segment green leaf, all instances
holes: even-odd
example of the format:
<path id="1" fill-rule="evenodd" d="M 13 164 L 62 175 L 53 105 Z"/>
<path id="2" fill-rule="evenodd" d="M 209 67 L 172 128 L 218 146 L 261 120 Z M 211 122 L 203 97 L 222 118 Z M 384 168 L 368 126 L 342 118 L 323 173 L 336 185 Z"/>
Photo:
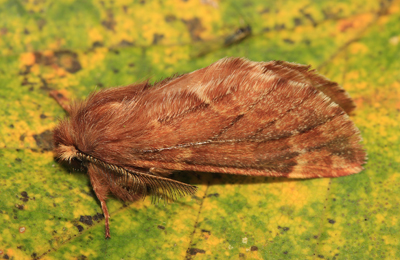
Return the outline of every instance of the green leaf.
<path id="1" fill-rule="evenodd" d="M 400 207 L 400 139 L 400 34 L 398 28 L 400 16 L 400 1 L 255 1 L 136 1 L 42 1 L 0 0 L 0 131 L 0 257 L 12 259 L 313 259 L 400 259 Z M 294 180 L 186 172 L 175 174 L 174 178 L 198 186 L 197 194 L 166 205 L 152 205 L 149 199 L 126 204 L 110 196 L 107 202 L 111 216 L 111 240 L 104 240 L 104 221 L 99 203 L 84 172 L 70 172 L 56 162 L 51 151 L 51 131 L 65 112 L 47 95 L 51 89 L 65 90 L 74 98 L 84 98 L 95 89 L 128 84 L 150 78 L 154 81 L 173 74 L 189 72 L 203 67 L 225 56 L 241 56 L 255 61 L 282 60 L 311 65 L 329 78 L 340 83 L 352 96 L 358 107 L 352 118 L 361 131 L 369 157 L 365 170 L 356 175 L 332 179 Z M 239 29 L 250 25 L 253 32 L 242 41 L 226 46 L 225 41 Z"/>

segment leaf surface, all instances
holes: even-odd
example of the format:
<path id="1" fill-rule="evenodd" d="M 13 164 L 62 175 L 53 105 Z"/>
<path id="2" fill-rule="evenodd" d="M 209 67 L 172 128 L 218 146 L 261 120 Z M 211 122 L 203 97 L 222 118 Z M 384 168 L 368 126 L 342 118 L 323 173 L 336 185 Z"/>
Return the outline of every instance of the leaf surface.
<path id="1" fill-rule="evenodd" d="M 111 1 L 34 1 L 0 0 L 0 124 L 0 257 L 12 259 L 282 259 L 400 259 L 400 198 L 400 139 L 400 34 L 398 28 L 400 14 L 399 1 L 270 1 L 156 1 L 129 2 L 121 0 Z M 85 173 L 72 172 L 57 163 L 51 151 L 51 131 L 65 113 L 47 94 L 52 89 L 62 90 L 72 98 L 84 98 L 95 89 L 128 84 L 148 79 L 154 81 L 173 74 L 189 72 L 204 67 L 225 56 L 242 56 L 254 61 L 283 60 L 311 65 L 329 78 L 340 83 L 350 94 L 357 104 L 356 115 L 351 118 L 360 129 L 369 158 L 364 171 L 348 177 L 332 179 L 294 180 L 186 172 L 174 174 L 173 178 L 198 186 L 197 194 L 170 204 L 152 205 L 150 198 L 133 203 L 124 203 L 111 197 L 107 202 L 111 216 L 111 240 L 104 240 L 104 221 L 101 209 Z M 242 41 L 226 46 L 226 40 L 232 38 L 237 30 L 251 25 L 252 34 Z"/>

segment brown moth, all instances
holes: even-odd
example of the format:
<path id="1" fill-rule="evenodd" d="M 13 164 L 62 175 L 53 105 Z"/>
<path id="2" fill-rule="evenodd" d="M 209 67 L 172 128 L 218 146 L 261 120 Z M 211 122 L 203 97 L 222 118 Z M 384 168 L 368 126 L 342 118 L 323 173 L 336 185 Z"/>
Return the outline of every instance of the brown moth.
<path id="1" fill-rule="evenodd" d="M 105 216 L 106 238 L 110 237 L 109 226 L 109 215 L 105 200 L 110 193 L 124 201 L 132 201 L 152 193 L 158 198 L 174 199 L 178 196 L 192 194 L 196 191 L 196 187 L 168 178 L 168 174 L 175 170 L 224 173 L 257 176 L 275 176 L 292 178 L 340 177 L 360 172 L 366 160 L 366 154 L 362 147 L 360 133 L 348 116 L 355 108 L 353 101 L 339 85 L 318 74 L 308 66 L 281 61 L 255 62 L 240 58 L 224 58 L 203 69 L 160 81 L 152 85 L 146 82 L 102 90 L 92 94 L 84 101 L 62 106 L 69 112 L 69 118 L 62 120 L 54 130 L 55 153 L 60 160 L 77 164 L 81 168 L 86 169 Z M 61 97 L 54 95 L 59 103 L 63 103 Z"/>

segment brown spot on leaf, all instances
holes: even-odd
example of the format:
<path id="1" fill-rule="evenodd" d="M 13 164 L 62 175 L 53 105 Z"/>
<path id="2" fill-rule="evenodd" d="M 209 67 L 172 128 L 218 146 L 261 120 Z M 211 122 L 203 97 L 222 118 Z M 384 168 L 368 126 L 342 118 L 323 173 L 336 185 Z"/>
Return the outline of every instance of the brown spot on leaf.
<path id="1" fill-rule="evenodd" d="M 279 31 L 284 30 L 286 28 L 285 24 L 277 24 L 274 26 L 274 30 Z"/>
<path id="2" fill-rule="evenodd" d="M 126 40 L 122 40 L 118 45 L 120 47 L 125 47 L 134 46 L 134 43 Z"/>
<path id="3" fill-rule="evenodd" d="M 336 221 L 332 219 L 328 219 L 328 222 L 331 224 L 335 224 L 336 222 Z"/>
<path id="4" fill-rule="evenodd" d="M 205 252 L 206 251 L 201 249 L 195 248 L 189 248 L 187 252 L 191 255 L 196 255 L 198 253 L 204 254 Z"/>
<path id="5" fill-rule="evenodd" d="M 100 213 L 96 213 L 93 217 L 93 220 L 96 221 L 104 219 L 104 215 Z"/>
<path id="6" fill-rule="evenodd" d="M 0 35 L 2 36 L 7 34 L 8 33 L 8 29 L 4 27 L 0 28 Z"/>
<path id="7" fill-rule="evenodd" d="M 47 130 L 37 135 L 33 135 L 34 140 L 35 139 L 37 146 L 45 150 L 52 150 L 53 148 L 53 135 L 52 131 L 48 130 Z"/>
<path id="8" fill-rule="evenodd" d="M 102 25 L 107 29 L 113 31 L 115 31 L 115 28 L 116 22 L 114 18 L 114 16 L 111 10 L 108 10 L 107 13 L 107 19 L 102 21 Z"/>
<path id="9" fill-rule="evenodd" d="M 165 230 L 165 227 L 161 225 L 159 225 L 156 227 L 162 230 Z"/>
<path id="10" fill-rule="evenodd" d="M 80 222 L 90 226 L 93 224 L 92 217 L 93 216 L 80 216 L 79 222 L 80 220 Z"/>
<path id="11" fill-rule="evenodd" d="M 283 39 L 284 42 L 289 44 L 293 44 L 296 43 L 292 40 L 288 38 Z"/>
<path id="12" fill-rule="evenodd" d="M 46 66 L 47 66 L 51 65 L 54 61 L 53 56 L 51 55 L 44 55 L 40 52 L 34 52 L 33 55 L 34 55 L 34 59 L 36 64 L 40 64 Z"/>
<path id="13" fill-rule="evenodd" d="M 303 24 L 303 23 L 301 19 L 296 17 L 296 18 L 293 19 L 295 26 L 298 26 Z"/>
<path id="14" fill-rule="evenodd" d="M 162 34 L 155 33 L 153 36 L 153 40 L 152 44 L 155 45 L 159 43 L 164 37 L 164 35 Z"/>
<path id="15" fill-rule="evenodd" d="M 92 48 L 102 47 L 105 45 L 103 43 L 99 41 L 95 41 L 94 43 L 93 41 Z"/>
<path id="16" fill-rule="evenodd" d="M 70 73 L 75 73 L 82 69 L 81 65 L 79 61 L 78 56 L 77 54 L 71 51 L 67 50 L 61 50 L 63 51 L 58 51 L 54 53 L 55 57 L 57 57 L 57 64 L 61 67 L 63 68 Z"/>
<path id="17" fill-rule="evenodd" d="M 305 12 L 305 10 L 303 9 L 298 10 L 301 12 L 299 13 L 302 13 L 305 18 L 310 21 L 314 28 L 315 27 L 318 25 L 317 23 L 310 13 Z"/>
<path id="18" fill-rule="evenodd" d="M 175 19 L 177 19 L 175 15 L 171 14 L 169 14 L 165 16 L 165 21 L 168 22 L 173 22 L 177 20 Z"/>
<path id="19" fill-rule="evenodd" d="M 284 227 L 278 226 L 278 229 L 280 229 L 284 232 L 290 231 L 288 230 L 291 228 L 287 227 Z"/>
<path id="20" fill-rule="evenodd" d="M 26 191 L 24 191 L 22 192 L 21 193 L 22 198 L 19 199 L 23 201 L 24 202 L 25 202 L 29 201 L 29 197 Z"/>
<path id="21" fill-rule="evenodd" d="M 256 246 L 251 246 L 250 250 L 253 251 L 258 251 L 258 247 Z"/>
<path id="22" fill-rule="evenodd" d="M 206 196 L 208 197 L 219 197 L 219 193 L 213 193 L 208 195 Z"/>
<path id="23" fill-rule="evenodd" d="M 40 31 L 44 28 L 43 27 L 47 24 L 47 21 L 44 19 L 40 19 L 38 20 L 37 21 L 37 25 Z"/>
<path id="24" fill-rule="evenodd" d="M 79 232 L 82 232 L 84 230 L 83 226 L 79 225 L 75 226 L 77 227 Z"/>
<path id="25" fill-rule="evenodd" d="M 211 234 L 211 231 L 203 229 L 202 228 L 201 232 Z"/>
<path id="26" fill-rule="evenodd" d="M 15 203 L 15 207 L 20 210 L 23 210 L 24 209 L 24 205 L 16 204 Z"/>
<path id="27" fill-rule="evenodd" d="M 190 33 L 191 39 L 194 41 L 200 41 L 201 39 L 200 35 L 201 33 L 201 32 L 205 31 L 205 28 L 202 26 L 201 21 L 199 18 L 195 17 L 196 18 L 186 20 L 182 19 L 182 20 L 186 25 L 186 26 Z"/>
<path id="28" fill-rule="evenodd" d="M 252 35 L 252 30 L 251 26 L 247 25 L 249 26 L 239 28 L 232 34 L 227 36 L 224 41 L 224 46 L 227 47 L 240 42 Z"/>

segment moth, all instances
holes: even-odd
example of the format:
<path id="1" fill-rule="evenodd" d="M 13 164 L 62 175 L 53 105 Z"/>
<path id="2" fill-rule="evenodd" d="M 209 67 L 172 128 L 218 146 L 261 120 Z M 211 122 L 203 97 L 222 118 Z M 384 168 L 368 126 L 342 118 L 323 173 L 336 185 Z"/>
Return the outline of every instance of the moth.
<path id="1" fill-rule="evenodd" d="M 54 130 L 55 153 L 59 160 L 68 162 L 87 171 L 94 191 L 99 199 L 105 218 L 105 237 L 110 238 L 109 215 L 106 204 L 107 195 L 111 194 L 124 201 L 133 201 L 152 193 L 156 198 L 175 199 L 180 196 L 194 194 L 197 187 L 168 178 L 172 171 L 185 171 L 208 172 L 257 176 L 271 176 L 296 178 L 340 177 L 360 172 L 366 160 L 366 153 L 361 144 L 360 132 L 348 116 L 355 108 L 353 101 L 340 85 L 318 74 L 308 66 L 281 61 L 255 62 L 240 58 L 224 58 L 206 67 L 193 72 L 165 79 L 153 84 L 146 82 L 97 91 L 83 101 L 66 105 L 62 96 L 52 95 L 69 114 L 69 118 L 61 120 Z"/>

